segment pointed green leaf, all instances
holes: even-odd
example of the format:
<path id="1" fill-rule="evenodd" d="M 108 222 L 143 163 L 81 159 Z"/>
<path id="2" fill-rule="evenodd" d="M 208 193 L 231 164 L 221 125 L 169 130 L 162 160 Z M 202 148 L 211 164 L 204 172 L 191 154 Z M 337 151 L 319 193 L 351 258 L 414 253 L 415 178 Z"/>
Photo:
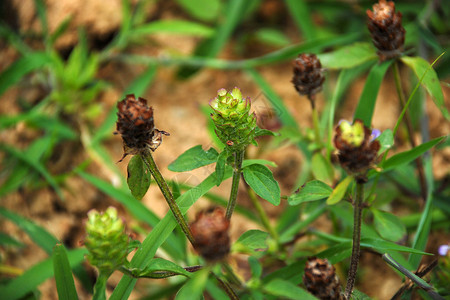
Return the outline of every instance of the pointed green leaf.
<path id="1" fill-rule="evenodd" d="M 187 271 L 183 268 L 176 264 L 170 261 L 160 258 L 154 258 L 144 270 L 140 270 L 137 272 L 132 272 L 139 276 L 145 276 L 153 278 L 165 278 L 169 276 L 163 274 L 165 274 L 182 275 L 187 277 L 191 277 L 191 273 Z"/>
<path id="2" fill-rule="evenodd" d="M 285 299 L 302 300 L 317 300 L 317 298 L 305 290 L 301 288 L 293 283 L 289 281 L 281 279 L 274 279 L 268 283 L 263 286 L 264 291 L 269 294 Z"/>
<path id="3" fill-rule="evenodd" d="M 233 251 L 239 252 L 258 251 L 267 249 L 266 239 L 268 238 L 269 234 L 265 232 L 258 230 L 248 230 L 240 236 L 238 240 L 233 244 Z"/>
<path id="4" fill-rule="evenodd" d="M 200 144 L 189 149 L 182 154 L 173 162 L 168 166 L 168 170 L 175 172 L 181 172 L 188 171 L 204 166 L 208 165 L 217 161 L 219 155 L 217 151 L 213 148 L 211 148 L 205 151 Z"/>
<path id="5" fill-rule="evenodd" d="M 439 137 L 418 146 L 410 150 L 399 153 L 391 157 L 385 161 L 382 165 L 384 171 L 392 169 L 400 165 L 409 163 L 414 160 L 433 147 L 443 140 L 446 137 Z"/>
<path id="6" fill-rule="evenodd" d="M 206 269 L 202 269 L 202 270 L 195 272 L 191 277 L 182 287 L 178 292 L 175 299 L 178 300 L 196 300 L 202 298 L 203 292 L 206 287 L 209 271 Z"/>
<path id="7" fill-rule="evenodd" d="M 380 143 L 380 149 L 378 152 L 379 155 L 388 149 L 390 149 L 394 144 L 394 139 L 393 134 L 391 129 L 385 129 L 387 130 L 383 131 L 377 139 Z"/>
<path id="8" fill-rule="evenodd" d="M 382 211 L 375 209 L 371 209 L 374 216 L 374 222 L 375 228 L 382 238 L 396 242 L 406 235 L 406 229 L 402 222 L 394 215 L 387 212 Z"/>
<path id="9" fill-rule="evenodd" d="M 359 100 L 358 105 L 354 114 L 354 120 L 358 119 L 362 120 L 365 126 L 371 127 L 372 117 L 374 112 L 377 96 L 382 82 L 387 70 L 392 63 L 392 59 L 384 62 L 380 64 L 374 64 L 370 71 L 365 84 Z"/>
<path id="10" fill-rule="evenodd" d="M 320 181 L 323 181 L 330 184 L 333 182 L 334 176 L 334 170 L 330 162 L 320 153 L 315 153 L 312 158 L 312 165 L 311 167 L 314 177 Z"/>
<path id="11" fill-rule="evenodd" d="M 273 167 L 277 167 L 277 164 L 272 161 L 267 160 L 263 159 L 245 159 L 243 162 L 242 167 L 244 168 L 250 165 L 254 164 L 258 164 L 265 165 Z"/>
<path id="12" fill-rule="evenodd" d="M 129 162 L 127 169 L 127 183 L 132 195 L 138 200 L 142 199 L 148 190 L 151 180 L 151 175 L 144 162 L 140 155 L 134 155 Z"/>
<path id="13" fill-rule="evenodd" d="M 375 250 L 379 252 L 380 253 L 384 253 L 390 251 L 397 251 L 411 253 L 426 255 L 432 255 L 434 254 L 424 252 L 416 249 L 404 246 L 399 245 L 393 242 L 375 238 L 361 238 L 361 247 L 367 247 Z"/>
<path id="14" fill-rule="evenodd" d="M 321 54 L 317 55 L 321 62 L 322 66 L 332 69 L 349 69 L 360 65 L 368 61 L 377 59 L 377 55 L 373 46 L 368 43 L 359 43 L 359 42 L 351 45 L 340 48 L 339 49 L 329 53 Z"/>
<path id="15" fill-rule="evenodd" d="M 177 3 L 185 9 L 187 13 L 196 18 L 202 21 L 211 21 L 216 20 L 219 12 L 220 12 L 221 2 L 220 0 L 176 0 Z"/>
<path id="16" fill-rule="evenodd" d="M 160 20 L 151 22 L 138 27 L 134 29 L 131 33 L 132 36 L 138 36 L 148 34 L 162 33 L 171 34 L 186 35 L 202 37 L 211 37 L 214 33 L 214 29 L 205 25 L 199 23 L 183 20 Z"/>
<path id="17" fill-rule="evenodd" d="M 329 197 L 333 191 L 333 190 L 330 186 L 323 182 L 318 180 L 315 180 L 308 182 L 301 187 L 299 191 L 289 196 L 288 201 L 290 205 L 297 205 L 301 203 L 319 200 Z"/>
<path id="18" fill-rule="evenodd" d="M 336 204 L 341 201 L 345 194 L 349 185 L 352 181 L 354 177 L 348 176 L 342 181 L 337 185 L 331 194 L 328 198 L 326 202 L 328 205 L 332 205 Z"/>
<path id="19" fill-rule="evenodd" d="M 400 59 L 412 69 L 418 78 L 421 79 L 424 74 L 426 75 L 423 78 L 422 83 L 434 101 L 435 105 L 440 109 L 442 114 L 448 120 L 450 119 L 450 115 L 446 107 L 443 94 L 439 80 L 435 71 L 430 65 L 427 61 L 420 57 L 414 57 L 404 56 Z"/>
<path id="20" fill-rule="evenodd" d="M 5 247 L 11 246 L 12 247 L 18 247 L 23 248 L 24 246 L 24 244 L 18 241 L 14 238 L 2 232 L 0 232 L 0 246 Z"/>
<path id="21" fill-rule="evenodd" d="M 53 257 L 53 267 L 59 300 L 60 299 L 74 300 L 79 299 L 75 288 L 74 281 L 71 269 L 65 248 L 62 244 L 57 244 L 54 249 L 52 257 Z"/>
<path id="22" fill-rule="evenodd" d="M 244 179 L 255 192 L 257 194 L 262 198 L 266 200 L 275 205 L 279 205 L 281 200 L 280 189 L 278 183 L 274 178 L 272 173 L 266 166 L 258 164 L 254 164 L 246 167 L 243 170 Z"/>

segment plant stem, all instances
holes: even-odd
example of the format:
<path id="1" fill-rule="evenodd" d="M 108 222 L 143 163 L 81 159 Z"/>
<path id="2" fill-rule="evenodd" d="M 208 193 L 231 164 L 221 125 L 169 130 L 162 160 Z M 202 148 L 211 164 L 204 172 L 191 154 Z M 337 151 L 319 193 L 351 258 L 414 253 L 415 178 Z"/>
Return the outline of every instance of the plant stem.
<path id="1" fill-rule="evenodd" d="M 226 216 L 227 219 L 231 219 L 236 203 L 240 178 L 242 171 L 242 164 L 244 156 L 244 150 L 240 150 L 242 151 L 237 151 L 232 155 L 234 155 L 235 163 L 233 174 L 232 185 L 231 189 L 230 196 L 227 207 Z"/>
<path id="2" fill-rule="evenodd" d="M 422 158 L 419 156 L 415 161 L 418 169 L 419 181 L 421 189 L 421 194 L 424 201 L 426 200 L 427 190 L 425 175 L 424 171 L 423 166 Z M 393 71 L 395 82 L 397 93 L 402 106 L 405 107 L 405 99 L 403 90 L 401 84 L 400 75 L 397 61 L 395 61 L 393 65 Z M 408 109 L 406 109 L 405 114 L 405 122 L 407 127 L 409 140 L 412 147 L 417 147 L 414 139 L 414 130 L 412 124 L 410 115 Z"/>
<path id="3" fill-rule="evenodd" d="M 241 281 L 237 276 L 231 267 L 227 262 L 223 262 L 222 265 L 222 266 L 224 269 L 230 280 L 235 284 L 239 286 L 242 286 L 242 282 Z"/>
<path id="4" fill-rule="evenodd" d="M 145 151 L 141 156 L 148 169 L 151 173 L 153 177 L 158 185 L 172 212 L 177 222 L 188 239 L 194 245 L 194 239 L 188 225 L 181 212 L 176 201 L 175 201 L 167 183 L 160 172 L 154 160 L 150 151 Z"/>
<path id="5" fill-rule="evenodd" d="M 312 112 L 312 117 L 314 129 L 315 136 L 315 140 L 317 144 L 318 147 L 320 147 L 321 143 L 321 139 L 319 122 L 318 113 L 315 104 L 315 100 L 314 96 L 310 96 L 308 97 L 311 104 Z"/>
<path id="6" fill-rule="evenodd" d="M 219 283 L 219 284 L 229 297 L 232 300 L 239 300 L 238 296 L 236 294 L 229 284 L 226 282 L 220 279 L 218 275 L 217 275 L 213 272 L 211 272 L 216 279 Z"/>
<path id="7" fill-rule="evenodd" d="M 279 236 L 278 234 L 271 224 L 269 219 L 260 202 L 257 197 L 255 192 L 246 184 L 247 192 L 251 201 L 254 206 L 263 225 L 269 232 L 273 239 L 277 241 L 279 240 Z"/>
<path id="8" fill-rule="evenodd" d="M 354 205 L 354 219 L 353 232 L 352 251 L 350 269 L 349 268 L 347 283 L 345 291 L 345 298 L 350 299 L 355 282 L 358 265 L 360 254 L 361 225 L 362 219 L 362 204 L 364 197 L 364 184 L 359 182 L 357 178 L 356 189 L 356 195 Z"/>
<path id="9" fill-rule="evenodd" d="M 106 300 L 106 285 L 109 275 L 101 272 L 100 273 L 97 279 L 94 287 L 93 300 Z"/>

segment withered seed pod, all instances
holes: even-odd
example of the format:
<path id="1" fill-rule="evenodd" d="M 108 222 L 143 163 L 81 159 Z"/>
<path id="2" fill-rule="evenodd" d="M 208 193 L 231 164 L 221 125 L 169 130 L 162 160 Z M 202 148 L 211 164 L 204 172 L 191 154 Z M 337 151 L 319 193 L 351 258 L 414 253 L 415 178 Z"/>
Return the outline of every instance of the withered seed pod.
<path id="1" fill-rule="evenodd" d="M 324 74 L 324 69 L 322 69 L 321 64 L 319 60 L 315 54 L 305 54 L 305 53 L 298 56 L 298 58 L 294 61 L 294 65 L 292 82 L 295 88 L 300 95 L 307 95 L 312 102 L 314 95 L 322 90 L 322 86 L 325 79 Z"/>
<path id="2" fill-rule="evenodd" d="M 402 25 L 402 14 L 399 12 L 395 13 L 395 6 L 394 2 L 382 0 L 373 6 L 373 11 L 367 10 L 368 22 L 368 28 L 372 37 L 373 43 L 378 50 L 377 53 L 381 61 L 382 61 L 398 57 L 402 52 L 405 39 L 405 34 L 406 32 Z"/>
<path id="3" fill-rule="evenodd" d="M 147 100 L 140 98 L 136 99 L 134 95 L 130 94 L 124 99 L 117 104 L 118 110 L 117 132 L 121 134 L 123 140 L 124 154 L 120 161 L 122 161 L 124 157 L 130 154 L 138 154 L 148 149 L 155 151 L 162 142 L 162 135 L 169 135 L 167 132 L 158 130 L 154 126 L 153 109 L 147 105 Z"/>
<path id="4" fill-rule="evenodd" d="M 199 254 L 208 261 L 215 261 L 223 259 L 229 252 L 230 248 L 230 240 L 228 231 L 230 222 L 225 216 L 225 210 L 219 207 L 215 207 L 204 211 L 200 211 L 196 216 L 196 220 L 190 224 L 190 228 L 195 241 L 194 243 L 194 247 Z"/>
<path id="5" fill-rule="evenodd" d="M 341 292 L 340 294 L 341 289 L 339 279 L 335 272 L 335 268 L 329 263 L 327 259 L 322 259 L 314 257 L 310 257 L 307 261 L 305 266 L 303 278 L 303 282 L 307 289 L 307 290 L 320 299 L 325 300 L 337 300 L 342 299 Z"/>

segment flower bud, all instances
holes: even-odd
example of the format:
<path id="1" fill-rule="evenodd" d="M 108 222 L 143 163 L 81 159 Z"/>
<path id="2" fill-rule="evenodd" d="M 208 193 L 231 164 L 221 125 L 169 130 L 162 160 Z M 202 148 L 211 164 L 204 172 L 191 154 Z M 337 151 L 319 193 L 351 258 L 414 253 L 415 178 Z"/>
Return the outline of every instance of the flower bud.
<path id="1" fill-rule="evenodd" d="M 167 132 L 158 130 L 154 126 L 153 111 L 152 107 L 148 107 L 147 100 L 140 98 L 136 99 L 134 95 L 130 94 L 124 99 L 117 104 L 118 110 L 117 132 L 121 134 L 123 140 L 124 154 L 120 161 L 122 161 L 124 157 L 130 154 L 138 154 L 149 149 L 155 151 L 162 142 L 162 135 L 169 135 Z"/>
<path id="2" fill-rule="evenodd" d="M 346 121 L 340 122 L 336 129 L 336 134 L 334 138 L 334 142 L 338 152 L 337 156 L 342 167 L 352 175 L 364 177 L 366 171 L 372 167 L 376 160 L 378 151 L 380 148 L 380 144 L 378 140 L 375 140 L 375 136 L 369 128 L 365 126 L 361 120 L 354 120 L 356 121 L 352 124 Z M 374 133 L 379 135 L 379 131 L 375 130 Z"/>
<path id="3" fill-rule="evenodd" d="M 216 97 L 210 100 L 210 105 L 213 110 L 212 117 L 215 127 L 216 134 L 220 140 L 232 150 L 243 150 L 251 143 L 255 143 L 256 117 L 254 113 L 250 113 L 251 106 L 250 97 L 244 98 L 239 88 L 234 88 L 233 90 L 228 92 L 224 89 L 220 89 Z"/>
<path id="4" fill-rule="evenodd" d="M 228 254 L 230 249 L 230 240 L 228 232 L 230 221 L 226 218 L 224 209 L 217 207 L 208 210 L 199 212 L 196 217 L 195 221 L 191 223 L 190 227 L 194 240 L 194 247 L 199 254 L 208 261 L 215 261 L 220 260 Z"/>
<path id="5" fill-rule="evenodd" d="M 86 224 L 86 228 L 87 236 L 85 240 L 85 245 L 89 252 L 86 257 L 92 265 L 98 268 L 101 273 L 111 273 L 120 266 L 125 263 L 128 252 L 129 237 L 125 233 L 125 226 L 121 218 L 118 217 L 117 210 L 113 207 L 109 207 L 104 213 L 100 213 L 95 210 L 88 211 L 88 220 Z"/>
<path id="6" fill-rule="evenodd" d="M 303 282 L 308 291 L 320 299 L 333 300 L 337 300 L 342 299 L 340 291 L 341 291 L 340 283 L 338 278 L 335 272 L 335 268 L 329 263 L 327 259 L 322 259 L 313 257 L 309 257 L 307 261 L 305 266 L 303 278 Z"/>
<path id="7" fill-rule="evenodd" d="M 402 14 L 399 12 L 395 13 L 395 6 L 394 2 L 382 0 L 380 0 L 378 4 L 373 5 L 373 12 L 367 9 L 368 23 L 368 28 L 372 37 L 373 43 L 378 50 L 377 53 L 382 61 L 398 57 L 402 52 L 405 39 L 405 32 L 406 32 L 401 23 L 402 19 Z"/>
<path id="8" fill-rule="evenodd" d="M 291 82 L 293 83 L 295 88 L 300 95 L 307 95 L 312 102 L 314 95 L 322 90 L 322 86 L 325 79 L 324 74 L 324 69 L 322 69 L 320 61 L 315 54 L 305 54 L 305 53 L 298 56 L 298 57 L 294 62 L 294 70 L 293 68 L 294 75 Z"/>

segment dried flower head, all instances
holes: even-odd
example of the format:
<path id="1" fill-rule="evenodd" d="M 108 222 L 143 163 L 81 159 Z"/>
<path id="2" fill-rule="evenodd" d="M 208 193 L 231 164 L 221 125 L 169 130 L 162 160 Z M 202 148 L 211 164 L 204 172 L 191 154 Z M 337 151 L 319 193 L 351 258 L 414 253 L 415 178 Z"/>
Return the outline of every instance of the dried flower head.
<path id="1" fill-rule="evenodd" d="M 124 222 L 118 217 L 117 210 L 113 207 L 109 207 L 104 213 L 100 213 L 95 210 L 88 211 L 88 220 L 86 224 L 86 230 L 87 236 L 85 240 L 85 245 L 89 252 L 86 257 L 92 265 L 98 268 L 100 272 L 111 273 L 125 262 L 128 251 L 129 237 L 126 235 Z"/>
<path id="2" fill-rule="evenodd" d="M 200 211 L 196 216 L 196 220 L 190 224 L 190 228 L 195 241 L 194 243 L 194 247 L 199 254 L 208 261 L 215 261 L 220 260 L 228 254 L 230 249 L 230 240 L 228 231 L 230 222 L 226 217 L 225 210 L 219 207 L 215 207 L 204 211 Z"/>
<path id="3" fill-rule="evenodd" d="M 335 272 L 335 268 L 329 263 L 327 259 L 322 259 L 313 257 L 309 257 L 307 261 L 305 266 L 303 278 L 303 282 L 307 289 L 307 290 L 320 299 L 331 300 L 337 300 L 342 299 L 340 291 L 341 291 L 340 283 L 338 278 Z"/>
<path id="4" fill-rule="evenodd" d="M 293 70 L 294 74 L 292 80 L 295 88 L 300 95 L 307 95 L 310 100 L 313 101 L 315 95 L 322 90 L 322 86 L 325 79 L 324 74 L 324 70 L 321 65 L 320 61 L 315 54 L 301 54 L 294 62 L 294 68 Z"/>
<path id="5" fill-rule="evenodd" d="M 405 30 L 402 25 L 402 14 L 399 12 L 395 13 L 395 4 L 391 1 L 380 0 L 378 4 L 373 5 L 373 12 L 367 9 L 368 23 L 368 28 L 372 37 L 373 43 L 378 50 L 377 52 L 381 61 L 386 60 L 400 56 L 402 52 L 405 39 Z"/>
<path id="6" fill-rule="evenodd" d="M 158 130 L 154 126 L 153 111 L 152 107 L 148 107 L 147 100 L 140 98 L 136 99 L 134 95 L 130 94 L 124 99 L 117 104 L 118 110 L 117 132 L 121 134 L 123 140 L 124 154 L 120 161 L 129 154 L 138 154 L 149 149 L 155 151 L 162 142 L 162 135 L 169 135 L 167 132 Z"/>
<path id="7" fill-rule="evenodd" d="M 338 152 L 337 156 L 342 167 L 348 172 L 353 175 L 364 177 L 365 173 L 373 166 L 377 158 L 377 154 L 380 147 L 379 141 L 374 139 L 379 132 L 376 130 L 372 131 L 367 127 L 363 123 L 361 120 L 355 120 L 353 125 L 346 121 L 340 122 L 336 129 L 336 134 L 334 138 L 335 147 L 337 148 Z"/>
<path id="8" fill-rule="evenodd" d="M 211 116 L 216 127 L 215 131 L 218 138 L 232 150 L 243 150 L 251 143 L 256 144 L 256 141 L 254 141 L 256 128 L 256 117 L 254 113 L 250 113 L 251 105 L 250 97 L 243 98 L 241 90 L 237 87 L 232 90 L 227 92 L 224 88 L 219 90 L 216 97 L 210 100 L 210 105 L 213 110 Z"/>

